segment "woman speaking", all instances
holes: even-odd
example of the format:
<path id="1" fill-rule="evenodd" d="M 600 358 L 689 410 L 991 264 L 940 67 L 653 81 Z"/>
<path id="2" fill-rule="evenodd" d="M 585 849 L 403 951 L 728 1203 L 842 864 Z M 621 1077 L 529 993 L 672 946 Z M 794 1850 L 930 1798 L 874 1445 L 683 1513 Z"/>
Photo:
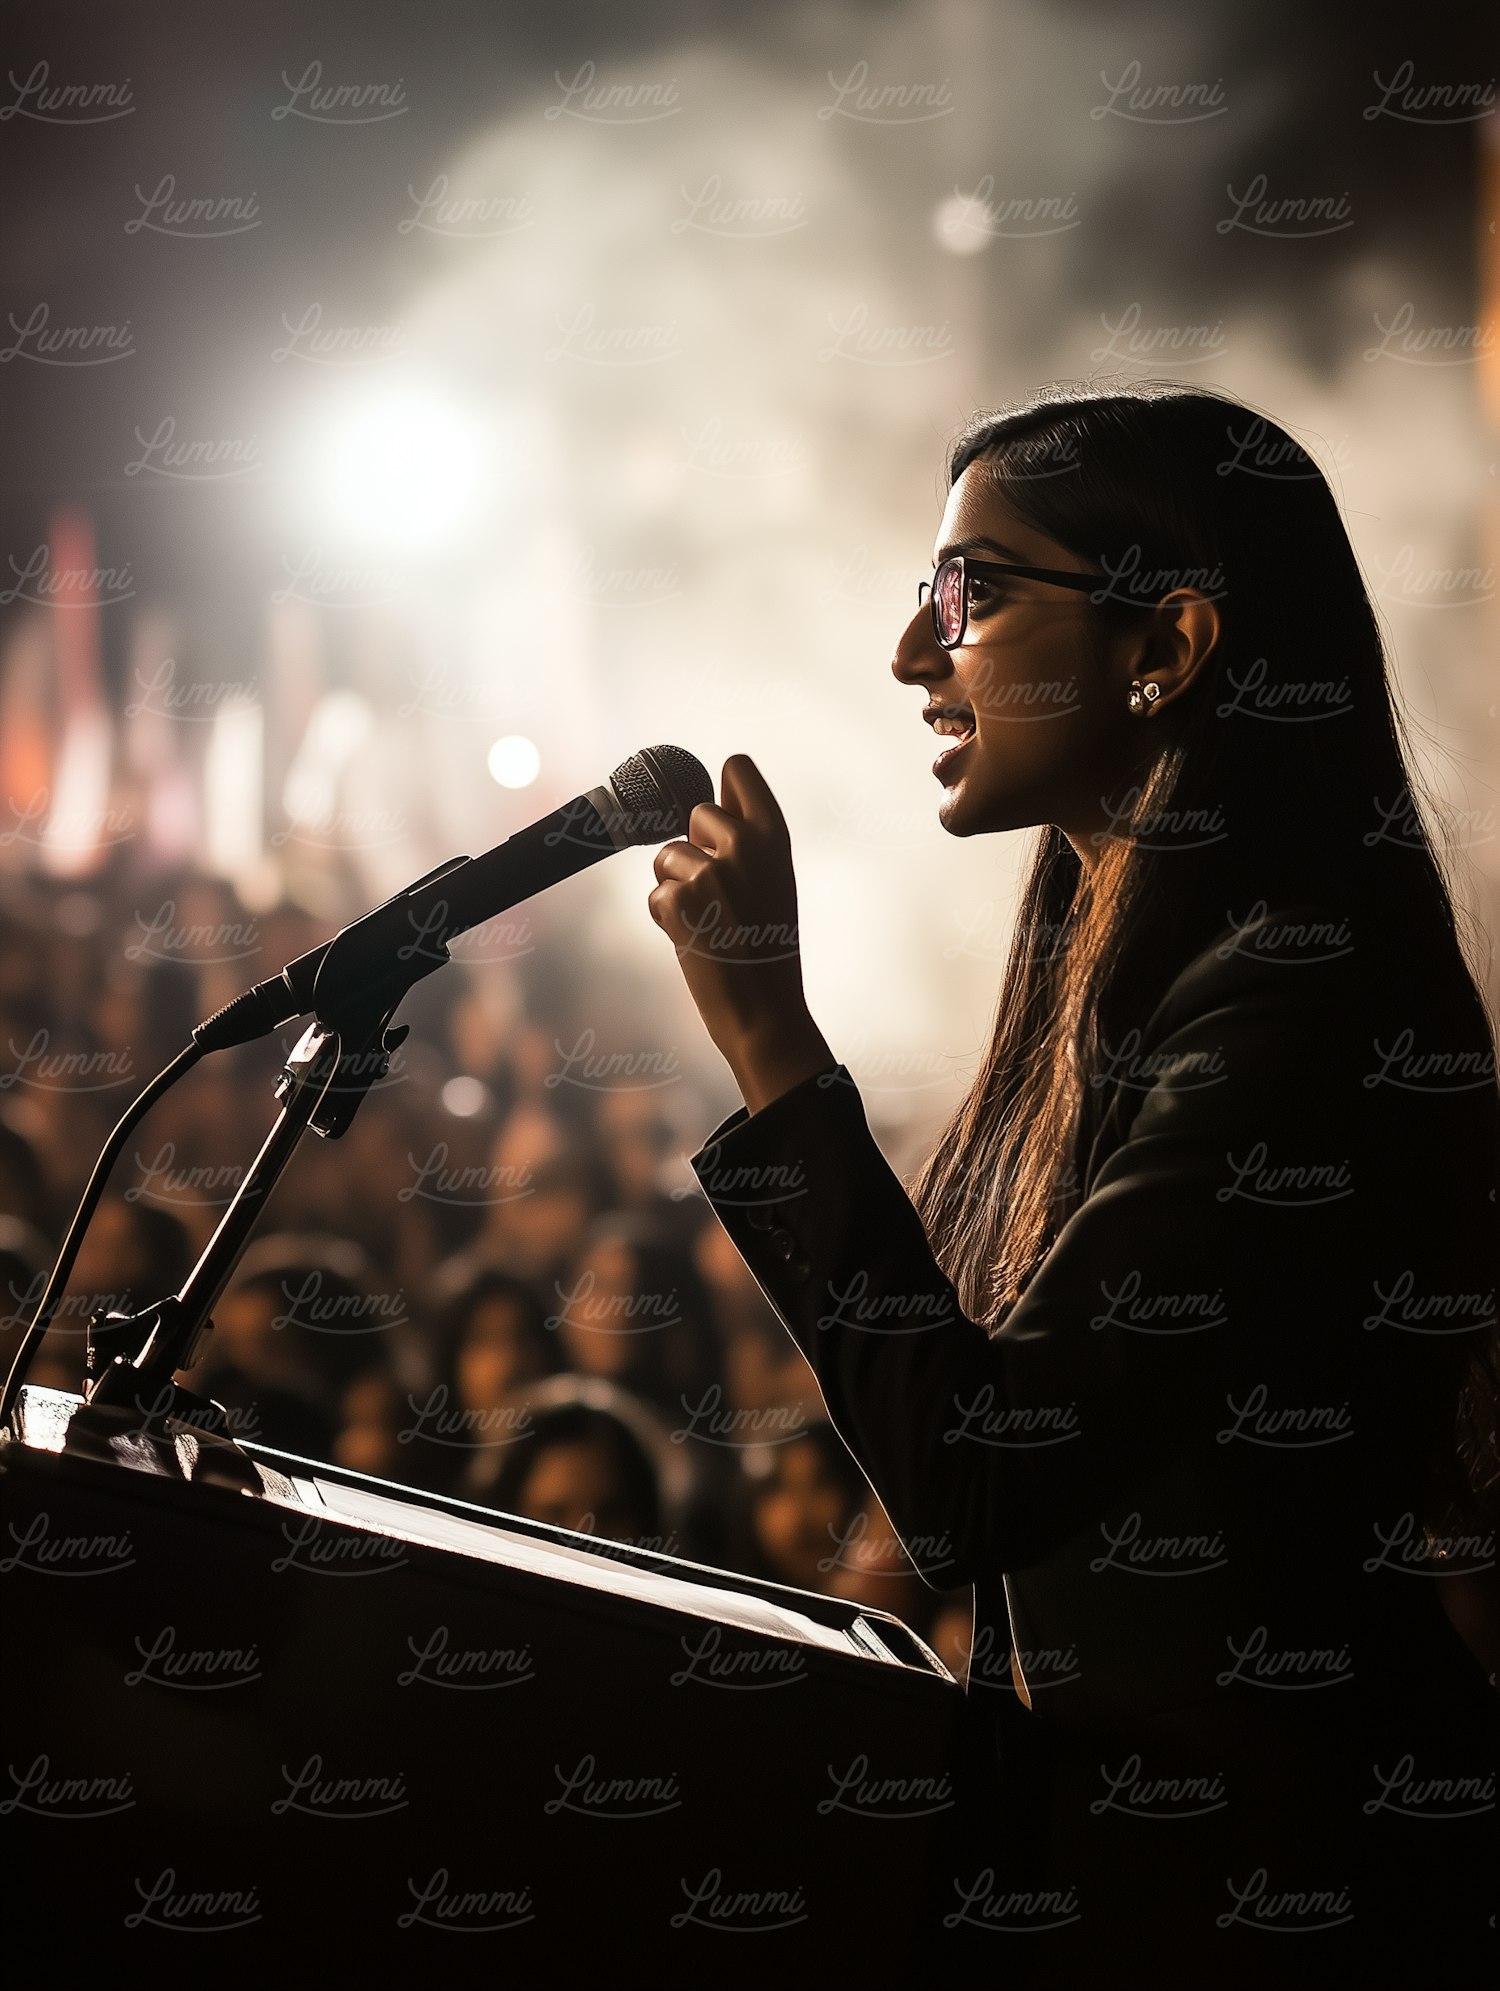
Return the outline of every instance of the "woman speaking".
<path id="1" fill-rule="evenodd" d="M 958 1827 L 935 1914 L 1008 1984 L 1226 1984 L 1433 1981 L 1492 1961 L 1500 1700 L 1495 1691 L 1496 1310 L 1500 1112 L 1492 1033 L 1407 766 L 1376 620 L 1327 481 L 1290 436 L 1227 396 L 1168 385 L 1040 396 L 972 423 L 954 448 L 933 567 L 891 665 L 944 745 L 932 769 L 950 835 L 1037 831 L 991 1034 L 976 1079 L 905 1188 L 874 1144 L 857 1091 L 803 998 L 792 853 L 782 811 L 752 760 L 726 762 L 721 797 L 658 853 L 650 907 L 745 1101 L 692 1158 L 703 1191 L 816 1373 L 830 1416 L 930 1584 L 974 1587 L 976 1648 L 1011 1652 L 1009 1678 L 970 1681 Z"/>

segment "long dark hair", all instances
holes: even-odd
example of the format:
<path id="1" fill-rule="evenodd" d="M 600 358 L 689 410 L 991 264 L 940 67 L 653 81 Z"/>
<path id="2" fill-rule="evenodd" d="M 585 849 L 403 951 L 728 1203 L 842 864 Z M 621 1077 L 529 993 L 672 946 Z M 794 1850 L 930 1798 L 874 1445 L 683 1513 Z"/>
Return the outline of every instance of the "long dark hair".
<path id="1" fill-rule="evenodd" d="M 998 1331 L 1078 1200 L 1108 1050 L 1140 1025 L 1193 952 L 1259 904 L 1330 902 L 1397 927 L 1455 1001 L 1465 1029 L 1491 1040 L 1449 888 L 1421 812 L 1443 818 L 1442 804 L 1415 785 L 1405 727 L 1394 703 L 1381 632 L 1332 490 L 1314 458 L 1279 425 L 1228 395 L 1166 381 L 1114 388 L 1049 386 L 1017 406 L 975 417 L 959 435 L 947 461 L 949 488 L 971 464 L 981 464 L 1010 510 L 1108 577 L 1095 626 L 1099 636 L 1143 625 L 1151 604 L 1176 587 L 1198 587 L 1219 603 L 1222 636 L 1193 692 L 1156 716 L 1161 750 L 1138 786 L 1110 799 L 1111 829 L 1091 870 L 1056 826 L 1038 830 L 988 1046 L 973 1084 L 909 1186 L 933 1249 L 970 1316 Z M 1494 1335 L 1472 1361 L 1463 1402 L 1471 1485 L 1494 1478 Z M 1241 715 L 1246 704 L 1327 723 L 1265 725 Z M 1400 819 L 1400 834 L 1370 836 L 1376 810 Z"/>
<path id="2" fill-rule="evenodd" d="M 537 1464 L 547 1450 L 563 1446 L 592 1447 L 603 1453 L 609 1468 L 616 1497 L 638 1523 L 638 1535 L 651 1540 L 660 1534 L 661 1490 L 656 1468 L 642 1438 L 618 1413 L 580 1400 L 546 1405 L 535 1412 L 530 1432 L 508 1450 L 489 1497 L 495 1506 L 506 1512 L 523 1512 L 527 1488 Z"/>

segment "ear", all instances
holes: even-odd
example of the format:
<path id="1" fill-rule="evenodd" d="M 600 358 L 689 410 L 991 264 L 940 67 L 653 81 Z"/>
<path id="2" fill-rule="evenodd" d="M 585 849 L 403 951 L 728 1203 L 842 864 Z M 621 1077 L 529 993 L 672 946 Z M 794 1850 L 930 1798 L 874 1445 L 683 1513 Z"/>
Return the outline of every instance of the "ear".
<path id="1" fill-rule="evenodd" d="M 1171 705 L 1189 691 L 1222 640 L 1222 618 L 1216 600 L 1196 589 L 1180 588 L 1165 595 L 1155 609 L 1147 636 L 1136 650 L 1131 675 L 1160 685 L 1160 694 L 1148 708 L 1147 717 Z"/>

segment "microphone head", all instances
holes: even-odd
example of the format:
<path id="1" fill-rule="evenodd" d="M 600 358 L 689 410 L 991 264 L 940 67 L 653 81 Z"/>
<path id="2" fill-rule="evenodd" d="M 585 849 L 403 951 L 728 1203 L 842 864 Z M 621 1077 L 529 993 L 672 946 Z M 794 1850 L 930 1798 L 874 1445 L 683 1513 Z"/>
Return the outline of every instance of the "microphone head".
<path id="1" fill-rule="evenodd" d="M 699 802 L 713 802 L 715 790 L 707 770 L 693 754 L 675 745 L 660 745 L 636 752 L 614 769 L 607 783 L 619 807 L 608 827 L 616 846 L 659 843 L 686 836 L 692 810 Z"/>

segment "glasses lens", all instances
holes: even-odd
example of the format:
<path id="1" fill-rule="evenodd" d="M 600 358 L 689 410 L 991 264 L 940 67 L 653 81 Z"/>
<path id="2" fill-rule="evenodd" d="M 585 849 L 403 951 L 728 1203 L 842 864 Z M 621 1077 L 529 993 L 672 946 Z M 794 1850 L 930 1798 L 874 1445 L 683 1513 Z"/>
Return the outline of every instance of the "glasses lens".
<path id="1" fill-rule="evenodd" d="M 946 644 L 956 643 L 963 629 L 963 572 L 961 560 L 955 559 L 943 563 L 936 572 L 933 583 L 933 602 L 936 625 L 940 641 Z"/>

